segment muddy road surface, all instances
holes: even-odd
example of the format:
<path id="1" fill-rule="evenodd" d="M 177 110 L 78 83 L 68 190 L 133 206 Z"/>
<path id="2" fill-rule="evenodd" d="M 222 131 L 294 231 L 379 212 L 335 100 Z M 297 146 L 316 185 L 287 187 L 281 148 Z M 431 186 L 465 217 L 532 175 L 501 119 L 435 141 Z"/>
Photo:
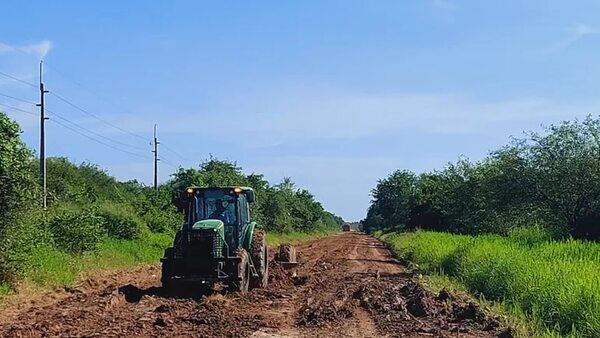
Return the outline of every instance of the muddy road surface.
<path id="1" fill-rule="evenodd" d="M 0 337 L 105 337 L 110 336 L 231 337 L 511 337 L 496 319 L 488 317 L 476 304 L 443 291 L 435 295 L 420 287 L 402 265 L 397 262 L 378 240 L 363 234 L 351 232 L 296 244 L 300 265 L 294 270 L 285 270 L 272 261 L 270 267 L 270 283 L 267 289 L 255 289 L 245 295 L 218 290 L 204 295 L 199 291 L 180 290 L 176 294 L 166 292 L 160 286 L 160 269 L 156 267 L 142 268 L 85 281 L 72 288 L 50 294 L 34 302 L 10 304 L 0 311 Z"/>

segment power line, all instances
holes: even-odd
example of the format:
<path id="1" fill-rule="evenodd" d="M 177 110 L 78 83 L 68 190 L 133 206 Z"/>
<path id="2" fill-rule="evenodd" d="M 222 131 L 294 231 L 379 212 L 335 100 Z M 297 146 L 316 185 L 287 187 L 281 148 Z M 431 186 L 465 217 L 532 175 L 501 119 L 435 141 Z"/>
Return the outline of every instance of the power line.
<path id="1" fill-rule="evenodd" d="M 6 73 L 0 71 L 0 75 L 2 75 L 6 77 L 26 85 L 33 87 L 37 89 L 38 87 L 34 84 L 24 80 L 18 78 Z"/>
<path id="2" fill-rule="evenodd" d="M 51 121 L 60 125 L 65 128 L 70 130 L 84 137 L 103 145 L 118 151 L 135 156 L 146 159 L 150 159 L 150 157 L 131 152 L 127 150 L 121 149 L 90 136 L 84 133 L 83 133 L 76 129 L 57 120 L 51 120 Z"/>
<path id="3" fill-rule="evenodd" d="M 146 149 L 128 144 L 108 137 L 87 128 L 56 113 L 47 109 L 45 111 L 62 120 L 68 123 L 89 133 L 101 138 L 119 145 L 123 146 L 142 151 L 146 151 L 149 149 Z"/>
<path id="4" fill-rule="evenodd" d="M 95 114 L 90 112 L 87 110 L 73 103 L 61 96 L 51 91 L 50 94 L 60 100 L 74 108 L 100 121 L 107 125 L 112 127 L 132 136 L 142 139 L 145 141 L 148 141 L 148 138 L 142 136 L 122 128 L 114 124 L 102 119 Z"/>
<path id="5" fill-rule="evenodd" d="M 160 162 L 172 167 L 175 169 L 177 169 L 182 166 L 179 165 L 176 165 L 170 162 L 165 160 L 163 155 L 160 160 Z"/>
<path id="6" fill-rule="evenodd" d="M 38 103 L 36 102 L 35 102 L 23 99 L 6 94 L 2 93 L 0 93 L 0 96 L 2 96 L 13 99 L 14 100 L 35 105 Z"/>
<path id="7" fill-rule="evenodd" d="M 164 148 L 175 155 L 181 158 L 182 159 L 186 160 L 187 158 L 171 148 L 163 144 L 162 145 L 163 149 Z"/>
<path id="8" fill-rule="evenodd" d="M 29 114 L 36 116 L 38 116 L 38 114 L 32 112 L 16 107 L 8 105 L 1 103 L 0 102 L 0 106 L 2 106 L 13 110 L 18 111 Z"/>
<path id="9" fill-rule="evenodd" d="M 69 81 L 74 84 L 81 89 L 94 96 L 94 97 L 111 105 L 117 107 L 118 105 L 111 101 L 99 95 L 93 90 L 84 85 L 80 82 L 76 81 L 71 77 L 61 70 L 52 65 L 45 64 L 51 71 L 57 74 L 64 79 Z M 121 128 L 109 123 L 109 125 L 135 137 L 148 141 L 148 138 Z M 79 110 L 81 110 L 81 107 L 73 107 Z M 85 114 L 91 114 L 88 110 Z M 72 103 L 66 103 L 72 106 Z M 93 117 L 98 118 L 98 115 Z M 107 123 L 107 120 L 102 122 Z M 64 98 L 61 99 L 64 100 Z"/>

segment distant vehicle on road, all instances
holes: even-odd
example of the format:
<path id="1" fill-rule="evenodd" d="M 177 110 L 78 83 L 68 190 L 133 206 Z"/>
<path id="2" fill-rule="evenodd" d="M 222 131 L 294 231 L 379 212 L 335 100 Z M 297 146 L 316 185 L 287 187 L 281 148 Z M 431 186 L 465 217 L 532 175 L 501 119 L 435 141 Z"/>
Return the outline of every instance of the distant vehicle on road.
<path id="1" fill-rule="evenodd" d="M 350 224 L 348 223 L 344 223 L 342 226 L 342 231 L 347 232 L 347 231 L 351 231 Z"/>

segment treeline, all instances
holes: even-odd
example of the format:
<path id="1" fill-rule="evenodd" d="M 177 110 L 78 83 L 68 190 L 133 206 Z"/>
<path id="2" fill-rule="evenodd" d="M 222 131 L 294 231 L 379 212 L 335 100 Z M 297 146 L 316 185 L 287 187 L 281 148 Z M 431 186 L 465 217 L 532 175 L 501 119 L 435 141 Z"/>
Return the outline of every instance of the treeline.
<path id="1" fill-rule="evenodd" d="M 20 128 L 16 122 L 0 112 L 0 283 L 14 285 L 44 264 L 51 264 L 45 260 L 48 256 L 75 257 L 101 249 L 111 250 L 126 242 L 136 242 L 134 249 L 127 245 L 127 250 L 143 250 L 151 246 L 157 253 L 170 242 L 173 232 L 182 224 L 182 219 L 171 204 L 171 194 L 174 189 L 182 189 L 188 186 L 248 185 L 256 189 L 258 201 L 253 208 L 258 224 L 269 231 L 281 232 L 298 231 L 310 231 L 326 227 L 336 227 L 343 222 L 340 218 L 324 210 L 308 191 L 296 189 L 290 179 L 284 179 L 279 185 L 270 185 L 260 174 L 244 175 L 241 169 L 233 163 L 212 158 L 195 169 L 180 169 L 172 175 L 172 179 L 159 187 L 158 191 L 136 181 L 120 182 L 95 165 L 89 163 L 73 164 L 65 158 L 49 158 L 47 162 L 48 182 L 48 207 L 46 211 L 40 209 L 41 191 L 37 174 L 38 162 L 33 153 L 20 139 Z M 134 256 L 143 253 L 131 252 Z"/>
<path id="2" fill-rule="evenodd" d="M 253 217 L 259 225 L 268 231 L 280 232 L 301 231 L 307 232 L 322 228 L 339 227 L 343 223 L 343 219 L 325 210 L 309 191 L 302 189 L 297 189 L 290 178 L 284 178 L 278 185 L 272 185 L 260 174 L 253 174 L 247 175 L 243 174 L 242 169 L 234 163 L 218 160 L 213 158 L 205 162 L 197 169 L 192 168 L 186 169 L 181 168 L 173 175 L 171 180 L 161 187 L 164 194 L 168 194 L 174 190 L 180 190 L 190 186 L 210 187 L 215 186 L 248 186 L 254 189 L 257 197 L 251 211 Z"/>
<path id="3" fill-rule="evenodd" d="M 384 179 L 380 180 L 372 192 L 373 199 L 366 217 L 362 222 L 365 230 L 404 231 L 418 228 L 467 234 L 493 233 L 506 234 L 513 228 L 536 226 L 548 229 L 551 234 L 558 237 L 570 235 L 576 238 L 600 240 L 600 120 L 589 116 L 582 121 L 567 121 L 545 128 L 543 133 L 528 132 L 524 138 L 515 138 L 506 146 L 490 153 L 488 157 L 477 163 L 462 159 L 448 165 L 442 170 L 420 174 L 400 169 Z"/>

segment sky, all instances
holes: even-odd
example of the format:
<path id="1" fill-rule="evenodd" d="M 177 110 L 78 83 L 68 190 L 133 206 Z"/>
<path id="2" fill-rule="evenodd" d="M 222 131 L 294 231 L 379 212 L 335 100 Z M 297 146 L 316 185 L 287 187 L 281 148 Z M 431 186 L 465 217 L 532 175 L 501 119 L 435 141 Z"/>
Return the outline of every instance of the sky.
<path id="1" fill-rule="evenodd" d="M 43 58 L 47 111 L 47 155 L 95 163 L 121 180 L 137 179 L 148 184 L 152 183 L 152 125 L 158 124 L 161 183 L 179 166 L 194 167 L 211 156 L 236 162 L 248 173 L 262 173 L 274 184 L 290 176 L 299 188 L 308 189 L 326 208 L 350 221 L 364 219 L 376 181 L 401 168 L 426 173 L 464 156 L 476 161 L 528 130 L 541 130 L 543 125 L 599 114 L 600 98 L 600 1 L 460 1 L 456 0 L 358 1 L 116 1 L 35 1 L 3 0 L 0 6 L 0 71 L 26 83 L 0 75 L 0 108 L 21 124 L 23 140 L 37 151 L 39 144 L 39 117 L 22 111 L 36 113 L 38 65 Z"/>

